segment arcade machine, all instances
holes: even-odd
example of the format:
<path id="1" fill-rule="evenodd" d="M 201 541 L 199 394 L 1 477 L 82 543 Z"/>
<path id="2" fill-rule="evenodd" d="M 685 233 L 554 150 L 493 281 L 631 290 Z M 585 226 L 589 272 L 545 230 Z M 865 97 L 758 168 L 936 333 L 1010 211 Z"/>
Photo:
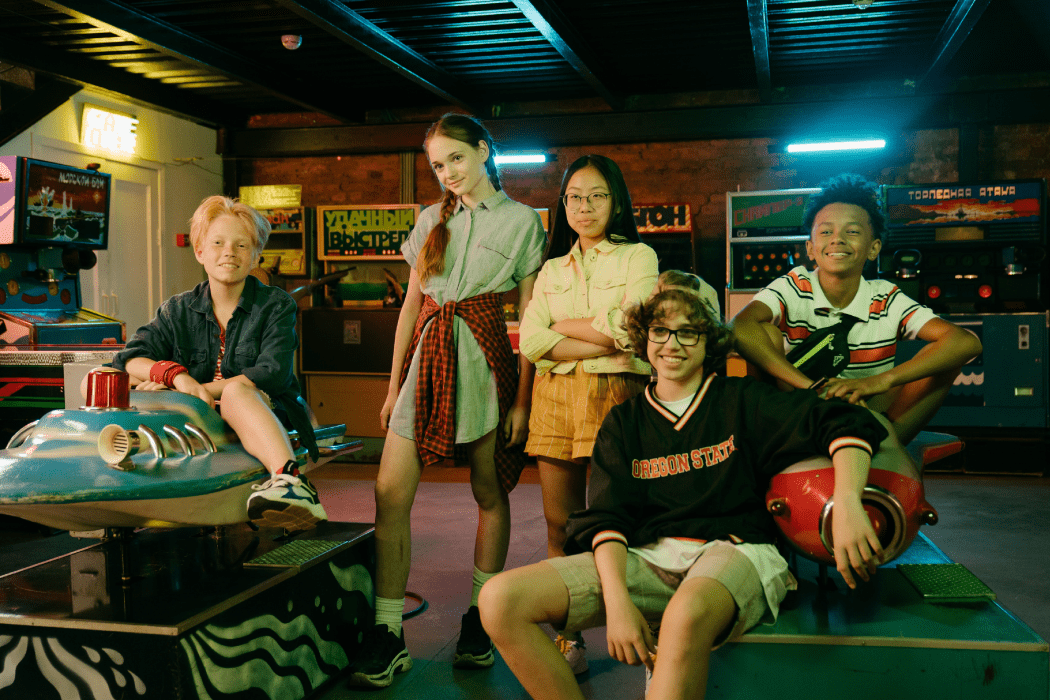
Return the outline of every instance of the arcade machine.
<path id="1" fill-rule="evenodd" d="M 761 626 L 713 653 L 707 698 L 796 698 L 829 697 L 848 686 L 857 698 L 914 697 L 1005 697 L 1046 698 L 1050 692 L 1050 645 L 996 602 L 994 593 L 937 547 L 919 528 L 935 525 L 939 514 L 925 499 L 921 475 L 928 464 L 962 449 L 954 436 L 924 432 L 906 447 L 892 439 L 875 455 L 862 501 L 887 556 L 872 582 L 852 593 L 827 573 L 834 564 L 830 534 L 834 479 L 829 459 L 809 459 L 773 477 L 766 497 L 767 507 L 785 539 L 799 586 L 773 626 Z M 762 286 L 798 265 L 809 264 L 801 222 L 807 199 L 814 189 L 727 193 L 727 319 L 739 312 Z M 1037 245 L 1012 243 L 998 246 L 1018 248 L 1008 254 L 1025 260 L 1037 257 Z M 976 291 L 990 280 L 974 281 L 959 277 Z"/>
<path id="2" fill-rule="evenodd" d="M 643 241 L 657 252 L 660 273 L 670 269 L 677 269 L 706 276 L 694 265 L 693 220 L 690 203 L 669 203 L 667 204 L 634 204 L 634 216 L 638 231 Z"/>
<path id="3" fill-rule="evenodd" d="M 79 270 L 92 268 L 96 262 L 95 251 L 107 248 L 111 183 L 110 175 L 22 157 L 0 156 L 0 438 L 5 441 L 25 423 L 63 405 L 63 365 L 73 362 L 105 362 L 125 343 L 124 323 L 82 307 Z"/>
<path id="4" fill-rule="evenodd" d="M 883 203 L 887 229 L 879 263 L 880 276 L 893 281 L 909 296 L 926 305 L 946 319 L 976 334 L 982 341 L 984 352 L 964 369 L 931 424 L 971 432 L 1042 435 L 1050 425 L 1047 358 L 1048 288 L 1045 180 L 1024 180 L 958 184 L 933 184 L 884 187 Z M 900 359 L 913 356 L 919 344 L 904 343 L 898 351 Z M 1041 464 L 1027 471 L 1043 471 Z"/>
<path id="5" fill-rule="evenodd" d="M 0 539 L 0 698 L 149 698 L 306 697 L 346 669 L 372 616 L 374 555 L 371 523 L 324 523 L 302 534 L 249 527 L 245 500 L 267 475 L 215 411 L 198 398 L 175 392 L 130 392 L 128 374 L 110 367 L 96 367 L 87 374 L 87 397 L 74 408 L 63 408 L 60 391 L 53 410 L 43 403 L 11 410 L 9 421 L 18 428 L 0 451 L 0 517 L 14 517 L 67 533 Z M 62 386 L 62 362 L 77 360 L 87 346 L 109 358 L 124 342 L 123 323 L 81 308 L 77 271 L 93 264 L 93 251 L 106 247 L 110 180 L 106 175 L 28 159 L 3 158 L 0 169 L 0 307 L 5 355 L 14 374 L 0 394 L 4 403 L 23 386 Z M 294 430 L 288 433 L 304 470 L 361 447 L 359 443 L 330 444 L 345 432 L 344 424 L 314 429 L 321 447 L 319 460 L 309 460 Z"/>
<path id="6" fill-rule="evenodd" d="M 731 319 L 750 302 L 756 292 L 774 279 L 785 274 L 794 267 L 808 264 L 805 245 L 809 233 L 802 230 L 802 221 L 809 195 L 819 190 L 813 188 L 743 192 L 727 192 L 726 269 L 727 290 L 725 302 L 726 318 Z"/>

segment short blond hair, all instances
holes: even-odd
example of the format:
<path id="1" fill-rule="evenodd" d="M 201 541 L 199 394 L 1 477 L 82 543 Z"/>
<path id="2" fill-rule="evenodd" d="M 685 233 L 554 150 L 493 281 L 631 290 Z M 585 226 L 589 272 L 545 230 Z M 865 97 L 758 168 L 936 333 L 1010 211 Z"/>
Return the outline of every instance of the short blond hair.
<path id="1" fill-rule="evenodd" d="M 271 232 L 271 226 L 268 220 L 254 208 L 235 199 L 220 195 L 213 195 L 203 200 L 194 213 L 190 221 L 190 235 L 192 247 L 197 250 L 208 228 L 214 220 L 224 215 L 234 216 L 242 222 L 245 230 L 255 243 L 255 252 L 260 253 L 265 246 Z"/>

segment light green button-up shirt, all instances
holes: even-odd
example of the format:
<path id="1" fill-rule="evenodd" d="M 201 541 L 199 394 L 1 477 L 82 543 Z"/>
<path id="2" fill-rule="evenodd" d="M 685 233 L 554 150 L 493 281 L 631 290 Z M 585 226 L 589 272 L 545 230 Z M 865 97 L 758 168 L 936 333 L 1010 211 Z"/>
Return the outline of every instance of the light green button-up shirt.
<path id="1" fill-rule="evenodd" d="M 509 199 L 504 192 L 498 191 L 477 205 L 473 211 L 459 202 L 447 223 L 451 237 L 446 250 L 444 272 L 428 278 L 421 290 L 441 305 L 449 301 L 459 301 L 483 294 L 507 292 L 539 269 L 546 240 L 539 216 L 533 208 Z M 496 427 L 498 418 L 495 381 L 485 356 L 465 321 L 457 316 L 454 320 L 453 329 L 458 355 L 457 362 L 456 443 L 471 442 L 483 436 Z M 399 435 L 414 440 L 415 391 L 419 364 L 419 348 L 410 362 L 409 372 L 391 416 L 391 428 Z M 414 267 L 423 245 L 440 215 L 440 203 L 429 207 L 420 214 L 415 227 L 402 247 L 405 260 Z"/>

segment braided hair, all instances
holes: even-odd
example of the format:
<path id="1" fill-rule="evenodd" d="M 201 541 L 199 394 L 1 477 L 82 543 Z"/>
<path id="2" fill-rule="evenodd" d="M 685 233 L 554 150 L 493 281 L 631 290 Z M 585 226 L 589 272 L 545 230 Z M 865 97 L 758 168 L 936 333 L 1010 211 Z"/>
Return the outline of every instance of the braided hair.
<path id="1" fill-rule="evenodd" d="M 424 151 L 434 136 L 439 135 L 467 144 L 476 149 L 479 142 L 484 141 L 489 149 L 489 158 L 485 161 L 486 172 L 496 192 L 501 190 L 500 178 L 495 163 L 496 149 L 491 135 L 479 120 L 467 115 L 456 113 L 447 113 L 430 127 L 424 141 Z M 447 223 L 455 208 L 458 198 L 452 190 L 446 189 L 442 198 L 439 219 L 428 235 L 417 261 L 417 271 L 421 284 L 431 277 L 444 272 L 445 254 L 450 237 L 450 233 Z"/>

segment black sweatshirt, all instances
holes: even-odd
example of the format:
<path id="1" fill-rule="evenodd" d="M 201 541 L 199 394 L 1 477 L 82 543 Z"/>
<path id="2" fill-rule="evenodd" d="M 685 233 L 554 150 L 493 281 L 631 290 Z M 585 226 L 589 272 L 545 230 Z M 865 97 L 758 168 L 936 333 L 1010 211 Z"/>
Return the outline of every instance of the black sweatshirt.
<path id="1" fill-rule="evenodd" d="M 781 391 L 750 378 L 726 378 L 710 375 L 680 418 L 655 401 L 652 383 L 642 393 L 611 410 L 600 429 L 593 453 L 588 508 L 569 516 L 566 554 L 588 551 L 606 540 L 619 540 L 634 548 L 668 537 L 772 544 L 776 538 L 775 526 L 764 502 L 769 479 L 790 465 L 814 456 L 830 455 L 842 447 L 853 446 L 873 452 L 888 433 L 869 410 L 838 400 L 823 400 L 810 390 Z"/>

